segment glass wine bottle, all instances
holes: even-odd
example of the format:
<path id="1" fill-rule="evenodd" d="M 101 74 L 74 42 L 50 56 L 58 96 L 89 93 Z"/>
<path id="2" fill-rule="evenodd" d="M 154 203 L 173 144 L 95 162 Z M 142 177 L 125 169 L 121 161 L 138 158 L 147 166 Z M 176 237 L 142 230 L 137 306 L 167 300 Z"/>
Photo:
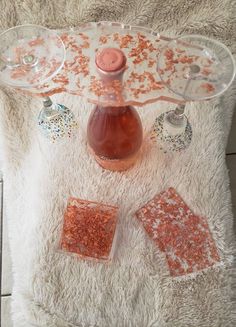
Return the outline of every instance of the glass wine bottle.
<path id="1" fill-rule="evenodd" d="M 96 105 L 96 106 L 90 116 L 87 130 L 89 147 L 96 160 L 103 168 L 114 171 L 121 171 L 130 168 L 136 161 L 142 144 L 143 134 L 142 124 L 137 111 L 132 106 L 106 106 Z M 105 48 L 97 52 L 95 63 L 102 81 L 105 83 L 110 83 L 115 80 L 122 81 L 122 77 L 126 64 L 126 58 L 121 50 L 114 48 Z"/>

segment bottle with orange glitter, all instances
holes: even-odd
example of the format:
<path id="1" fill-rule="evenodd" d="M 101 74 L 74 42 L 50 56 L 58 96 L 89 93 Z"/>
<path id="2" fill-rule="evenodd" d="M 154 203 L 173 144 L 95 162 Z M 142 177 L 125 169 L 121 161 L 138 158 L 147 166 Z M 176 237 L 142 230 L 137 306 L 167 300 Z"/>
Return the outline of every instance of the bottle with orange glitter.
<path id="1" fill-rule="evenodd" d="M 105 106 L 97 105 L 90 116 L 87 130 L 89 147 L 99 165 L 106 169 L 114 171 L 122 171 L 132 167 L 137 159 L 142 144 L 143 134 L 142 126 L 140 118 L 136 110 L 130 106 Z M 114 81 L 122 82 L 122 78 L 126 65 L 126 57 L 120 49 L 114 48 L 105 48 L 98 51 L 95 60 L 96 66 L 100 77 L 104 84 L 108 84 Z"/>

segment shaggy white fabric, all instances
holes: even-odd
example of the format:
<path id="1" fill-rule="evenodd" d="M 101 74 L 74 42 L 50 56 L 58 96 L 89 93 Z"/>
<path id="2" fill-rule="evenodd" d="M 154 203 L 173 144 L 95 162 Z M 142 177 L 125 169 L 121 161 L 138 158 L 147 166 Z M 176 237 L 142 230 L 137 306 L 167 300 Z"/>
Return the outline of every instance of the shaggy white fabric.
<path id="1" fill-rule="evenodd" d="M 184 153 L 166 156 L 155 148 L 149 140 L 145 138 L 140 159 L 135 168 L 123 173 L 114 173 L 102 170 L 94 161 L 87 151 L 86 138 L 86 123 L 92 107 L 78 97 L 59 95 L 53 98 L 70 107 L 78 119 L 80 127 L 75 138 L 52 145 L 42 138 L 35 123 L 41 104 L 39 99 L 32 99 L 4 89 L 0 94 L 1 118 L 0 122 L 1 150 L 3 154 L 4 194 L 8 219 L 14 278 L 12 311 L 15 327 L 70 327 L 75 326 L 126 327 L 227 327 L 236 325 L 234 294 L 235 272 L 231 264 L 234 251 L 229 183 L 224 154 L 234 104 L 235 88 L 232 87 L 223 98 L 208 102 L 189 105 L 187 112 L 194 130 L 193 141 L 190 148 Z M 234 50 L 235 26 L 235 1 L 159 1 L 143 0 L 121 1 L 116 5 L 115 1 L 36 1 L 25 0 L 21 1 L 1 2 L 0 19 L 2 26 L 31 22 L 57 27 L 76 24 L 80 21 L 89 21 L 101 19 L 123 21 L 151 26 L 169 34 L 188 32 L 196 32 L 218 37 Z M 147 238 L 134 217 L 134 212 L 156 194 L 169 186 L 175 187 L 194 211 L 207 217 L 224 265 L 204 272 L 193 278 L 180 280 L 171 279 L 163 256 Z M 112 265 L 94 264 L 90 262 L 83 262 L 56 252 L 57 243 L 66 202 L 70 195 L 120 206 L 116 257 Z M 139 110 L 147 134 L 155 117 L 174 106 L 164 103 L 158 103 Z"/>

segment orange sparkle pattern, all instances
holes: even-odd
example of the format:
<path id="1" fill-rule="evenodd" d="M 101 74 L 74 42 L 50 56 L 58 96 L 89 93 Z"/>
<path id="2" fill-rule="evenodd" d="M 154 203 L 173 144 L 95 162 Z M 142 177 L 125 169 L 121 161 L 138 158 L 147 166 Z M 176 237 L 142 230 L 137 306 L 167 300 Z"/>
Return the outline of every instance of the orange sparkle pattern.
<path id="1" fill-rule="evenodd" d="M 101 44 L 106 44 L 108 40 L 108 37 L 104 36 L 100 36 L 99 41 Z"/>
<path id="2" fill-rule="evenodd" d="M 165 67 L 163 71 L 161 69 L 159 73 L 164 74 L 165 71 L 170 71 L 173 73 L 177 72 L 176 71 L 175 65 L 179 63 L 184 64 L 191 64 L 195 61 L 193 60 L 197 60 L 199 58 L 196 56 L 188 56 L 184 53 L 187 51 L 177 48 L 173 51 L 174 50 L 167 48 L 164 54 L 165 58 Z"/>
<path id="3" fill-rule="evenodd" d="M 162 82 L 158 81 L 154 78 L 153 74 L 149 72 L 145 72 L 141 74 L 131 72 L 129 79 L 127 80 L 125 84 L 131 91 L 134 97 L 138 99 L 141 94 L 148 94 L 149 92 L 164 89 Z M 134 86 L 137 81 L 139 84 L 139 86 L 135 88 L 136 87 L 132 87 L 133 84 Z"/>
<path id="4" fill-rule="evenodd" d="M 202 70 L 202 74 L 206 76 L 210 75 L 211 71 L 209 68 L 205 68 Z"/>
<path id="5" fill-rule="evenodd" d="M 136 216 L 141 222 L 147 233 L 153 240 L 160 250 L 165 253 L 167 262 L 171 276 L 180 276 L 199 271 L 212 266 L 220 261 L 220 258 L 214 241 L 210 232 L 208 224 L 205 218 L 195 215 L 189 208 L 183 200 L 177 193 L 174 188 L 170 188 L 156 196 L 142 208 L 136 212 Z"/>
<path id="6" fill-rule="evenodd" d="M 60 249 L 67 252 L 75 254 L 79 257 L 86 259 L 109 260 L 110 258 L 111 250 L 116 228 L 118 207 L 107 205 L 100 203 L 77 199 L 72 197 L 68 201 L 67 209 L 64 215 L 64 222 L 60 245 Z"/>
<path id="7" fill-rule="evenodd" d="M 60 74 L 58 74 L 52 79 L 54 83 L 56 83 L 60 84 L 65 85 L 69 84 L 69 80 L 68 77 L 64 76 L 65 75 L 58 73 Z"/>
<path id="8" fill-rule="evenodd" d="M 172 89 L 175 89 L 174 85 L 178 83 L 175 81 L 179 81 L 180 86 L 181 81 L 187 81 L 189 75 L 190 69 L 189 69 L 192 64 L 200 67 L 199 76 L 209 76 L 212 72 L 212 68 L 214 71 L 213 61 L 200 55 L 192 55 L 194 54 L 189 55 L 187 51 L 183 49 L 177 48 L 167 48 L 164 52 L 164 61 L 162 69 L 159 69 L 159 73 L 168 85 L 172 86 Z M 203 92 L 207 95 L 209 95 L 215 91 L 215 86 L 211 83 L 202 83 L 197 91 L 202 94 Z M 179 91 L 184 87 L 179 86 Z"/>
<path id="9" fill-rule="evenodd" d="M 95 96 L 98 97 L 111 95 L 115 101 L 121 103 L 125 100 L 122 96 L 124 90 L 132 95 L 133 98 L 138 99 L 142 96 L 148 94 L 153 91 L 158 91 L 164 88 L 161 82 L 149 71 L 145 71 L 139 74 L 134 72 L 127 67 L 127 77 L 123 84 L 119 80 L 115 80 L 109 83 L 105 83 L 99 76 L 93 75 L 97 73 L 91 71 L 90 62 L 90 58 L 84 54 L 84 50 L 90 45 L 90 38 L 84 33 L 79 33 L 77 36 L 65 33 L 61 37 L 67 50 L 71 51 L 72 55 L 70 58 L 65 61 L 64 68 L 59 79 L 53 79 L 54 83 L 60 83 L 64 77 L 65 82 L 64 86 L 69 84 L 67 76 L 69 73 L 73 73 L 80 82 L 75 84 L 79 87 L 76 92 L 81 95 L 83 93 L 81 88 L 85 89 L 85 80 L 81 80 L 80 74 L 90 79 L 87 87 L 91 96 Z M 137 33 L 136 37 L 129 34 L 124 34 L 114 33 L 109 35 L 101 35 L 99 38 L 99 44 L 104 45 L 112 41 L 117 43 L 118 48 L 127 50 L 126 55 L 130 58 L 132 65 L 140 64 L 145 62 L 148 69 L 152 68 L 156 63 L 152 53 L 157 50 L 146 36 L 140 33 Z M 79 40 L 78 36 L 83 40 Z"/>
<path id="10" fill-rule="evenodd" d="M 81 39 L 79 43 L 75 36 L 64 33 L 61 37 L 65 45 L 67 51 L 71 51 L 73 53 L 73 57 L 68 60 L 69 59 L 66 60 L 64 65 L 65 69 L 63 70 L 62 74 L 66 75 L 69 72 L 73 72 L 75 76 L 76 75 L 82 74 L 84 78 L 85 77 L 89 75 L 89 66 L 90 58 L 83 53 L 83 49 L 88 49 L 90 45 L 89 38 L 88 36 L 83 33 L 79 33 L 80 39 Z"/>
<path id="11" fill-rule="evenodd" d="M 89 91 L 94 93 L 95 95 L 99 97 L 104 96 L 108 97 L 110 95 L 114 98 L 116 99 L 117 103 L 121 103 L 123 99 L 122 94 L 123 88 L 122 84 L 119 80 L 115 80 L 107 81 L 105 82 L 99 79 L 95 76 L 91 76 L 90 81 L 89 87 Z"/>
<path id="12" fill-rule="evenodd" d="M 41 45 L 45 43 L 45 40 L 42 38 L 38 37 L 28 43 L 30 47 Z"/>
<path id="13" fill-rule="evenodd" d="M 207 91 L 209 93 L 213 92 L 215 89 L 215 87 L 210 83 L 203 83 L 202 82 L 201 87 Z"/>
<path id="14" fill-rule="evenodd" d="M 46 78 L 50 77 L 52 73 L 60 67 L 61 64 L 62 63 L 53 58 L 48 60 L 46 57 L 41 57 L 39 60 L 39 65 L 37 66 L 37 70 L 33 71 L 30 66 L 26 65 L 20 65 L 13 68 L 10 74 L 11 78 L 16 80 L 20 80 L 24 79 L 30 84 L 38 84 L 42 78 Z M 26 48 L 18 46 L 14 50 L 14 54 L 15 56 L 14 61 L 16 64 L 20 64 L 23 57 L 27 55 L 27 56 L 31 55 L 36 56 L 36 49 L 29 49 L 45 43 L 44 38 L 37 38 L 27 43 L 30 48 Z M 44 88 L 39 86 L 37 89 Z M 64 79 L 66 85 L 66 78 L 65 80 Z M 44 73 L 47 72 L 47 74 Z"/>
<path id="15" fill-rule="evenodd" d="M 118 33 L 114 33 L 113 36 L 113 41 L 116 41 L 121 49 L 124 48 L 128 48 L 133 39 L 133 36 L 128 34 L 124 35 L 122 35 Z"/>
<path id="16" fill-rule="evenodd" d="M 120 33 L 113 32 L 108 29 L 100 28 L 95 29 L 92 25 L 91 28 L 86 27 L 85 30 L 62 32 L 61 37 L 66 49 L 66 59 L 63 67 L 58 76 L 56 76 L 48 83 L 49 87 L 37 87 L 37 94 L 39 94 L 51 95 L 61 90 L 70 94 L 78 95 L 86 97 L 92 103 L 98 103 L 106 105 L 139 105 L 154 102 L 161 98 L 175 103 L 179 101 L 171 97 L 167 89 L 161 81 L 160 77 L 156 69 L 157 61 L 157 57 L 162 47 L 166 41 L 143 31 L 142 33 L 130 30 L 125 31 L 120 28 Z M 127 66 L 124 72 L 123 77 L 119 76 L 116 81 L 112 76 L 103 76 L 96 70 L 95 59 L 96 52 L 99 48 L 104 47 L 115 47 L 123 51 L 127 59 Z"/>
<path id="17" fill-rule="evenodd" d="M 157 50 L 158 49 L 154 47 L 151 41 L 146 38 L 146 36 L 140 33 L 137 33 L 138 39 L 138 41 L 136 47 L 133 47 L 129 53 L 129 57 L 134 57 L 133 63 L 135 64 L 139 64 L 146 60 L 149 60 L 149 56 L 152 52 Z M 152 65 L 152 61 L 149 61 L 149 65 Z"/>

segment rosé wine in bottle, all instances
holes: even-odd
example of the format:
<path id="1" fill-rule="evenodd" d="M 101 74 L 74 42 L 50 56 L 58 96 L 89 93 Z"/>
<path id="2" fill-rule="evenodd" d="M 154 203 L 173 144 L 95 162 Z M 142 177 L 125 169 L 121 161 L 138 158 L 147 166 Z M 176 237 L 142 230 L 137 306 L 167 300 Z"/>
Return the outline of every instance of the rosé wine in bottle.
<path id="1" fill-rule="evenodd" d="M 97 105 L 90 116 L 87 130 L 88 138 L 88 142 L 90 149 L 94 155 L 97 162 L 104 168 L 109 170 L 120 171 L 130 168 L 136 161 L 142 143 L 143 135 L 142 124 L 139 116 L 136 110 L 130 106 L 105 106 Z M 97 53 L 95 62 L 101 79 L 105 83 L 109 83 L 115 80 L 121 81 L 126 64 L 126 59 L 123 53 L 120 49 L 112 48 L 105 48 Z"/>

